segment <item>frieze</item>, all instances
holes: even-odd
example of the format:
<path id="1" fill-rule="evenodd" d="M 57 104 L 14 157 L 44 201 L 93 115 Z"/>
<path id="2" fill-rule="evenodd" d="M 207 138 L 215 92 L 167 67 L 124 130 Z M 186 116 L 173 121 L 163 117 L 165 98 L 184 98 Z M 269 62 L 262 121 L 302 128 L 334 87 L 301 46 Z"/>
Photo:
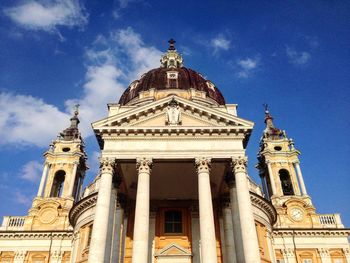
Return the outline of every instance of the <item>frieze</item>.
<path id="1" fill-rule="evenodd" d="M 73 238 L 73 231 L 36 231 L 38 232 L 32 231 L 0 231 L 0 239 L 17 239 L 15 240 L 24 239 L 52 239 L 50 238 L 57 239 L 66 239 L 68 240 Z"/>

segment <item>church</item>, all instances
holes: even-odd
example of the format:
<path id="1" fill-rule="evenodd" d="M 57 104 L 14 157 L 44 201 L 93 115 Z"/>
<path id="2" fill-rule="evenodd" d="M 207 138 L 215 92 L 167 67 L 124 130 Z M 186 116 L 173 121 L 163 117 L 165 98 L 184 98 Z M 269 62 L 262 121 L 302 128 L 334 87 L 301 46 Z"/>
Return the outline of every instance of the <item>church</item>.
<path id="1" fill-rule="evenodd" d="M 84 142 L 79 131 L 78 109 L 70 120 L 70 126 L 61 132 L 44 154 L 45 159 L 38 191 L 26 216 L 5 216 L 0 229 L 0 263 L 212 263 L 350 263 L 349 228 L 344 227 L 339 214 L 318 214 L 305 185 L 299 158 L 300 153 L 285 131 L 276 127 L 266 104 L 265 111 L 266 128 L 262 132 L 257 162 L 253 156 L 248 160 L 255 163 L 261 179 L 259 184 L 248 175 L 246 149 L 254 123 L 239 116 L 236 104 L 228 104 L 215 84 L 190 68 L 185 67 L 181 54 L 175 49 L 175 41 L 171 40 L 169 48 L 160 59 L 160 67 L 151 70 L 130 84 L 117 103 L 108 103 L 108 116 L 93 123 L 92 127 L 100 148 L 100 169 L 93 182 L 83 189 L 85 174 L 88 168 Z"/>

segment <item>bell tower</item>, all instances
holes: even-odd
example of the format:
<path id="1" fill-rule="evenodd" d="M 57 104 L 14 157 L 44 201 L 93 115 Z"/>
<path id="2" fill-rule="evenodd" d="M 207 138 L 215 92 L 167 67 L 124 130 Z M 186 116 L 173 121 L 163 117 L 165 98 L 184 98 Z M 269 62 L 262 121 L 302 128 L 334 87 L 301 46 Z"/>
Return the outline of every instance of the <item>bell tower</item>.
<path id="1" fill-rule="evenodd" d="M 69 226 L 68 214 L 75 201 L 79 199 L 83 182 L 87 168 L 86 163 L 87 158 L 84 149 L 84 143 L 81 137 L 78 127 L 79 122 L 78 113 L 78 107 L 77 105 L 74 114 L 70 121 L 70 127 L 61 132 L 57 138 L 50 146 L 49 150 L 44 153 L 45 161 L 42 176 L 36 198 L 33 201 L 32 206 L 25 221 L 25 228 L 29 230 L 41 229 L 50 230 L 66 230 Z"/>
<path id="2" fill-rule="evenodd" d="M 300 166 L 299 156 L 300 152 L 295 148 L 293 140 L 287 137 L 286 132 L 276 127 L 273 122 L 273 118 L 268 109 L 268 107 L 265 103 L 265 121 L 266 127 L 263 132 L 263 135 L 260 142 L 260 148 L 258 154 L 258 163 L 256 166 L 259 172 L 262 182 L 263 190 L 266 198 L 272 202 L 278 213 L 278 223 L 281 226 L 294 223 L 301 227 L 306 224 L 312 224 L 312 218 L 315 213 L 315 209 L 312 204 L 310 196 L 308 196 Z"/>

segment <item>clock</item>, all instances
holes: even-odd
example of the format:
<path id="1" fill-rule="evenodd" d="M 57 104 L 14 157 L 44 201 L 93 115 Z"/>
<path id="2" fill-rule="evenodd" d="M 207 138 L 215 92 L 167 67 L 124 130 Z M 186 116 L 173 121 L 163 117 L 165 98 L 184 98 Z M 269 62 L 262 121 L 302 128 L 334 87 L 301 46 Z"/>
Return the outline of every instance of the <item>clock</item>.
<path id="1" fill-rule="evenodd" d="M 297 208 L 292 208 L 290 211 L 290 215 L 293 220 L 297 221 L 301 221 L 303 218 L 303 211 L 301 209 Z"/>

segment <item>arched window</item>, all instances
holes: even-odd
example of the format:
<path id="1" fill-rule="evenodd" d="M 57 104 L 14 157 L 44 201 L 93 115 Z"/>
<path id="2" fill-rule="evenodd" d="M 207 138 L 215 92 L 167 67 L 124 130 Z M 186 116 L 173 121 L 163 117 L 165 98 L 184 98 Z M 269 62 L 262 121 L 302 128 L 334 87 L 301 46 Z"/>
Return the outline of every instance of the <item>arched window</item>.
<path id="1" fill-rule="evenodd" d="M 63 189 L 64 179 L 65 181 L 65 175 L 66 175 L 65 171 L 61 170 L 60 170 L 58 171 L 57 171 L 54 177 L 54 178 L 51 191 L 50 197 L 60 197 L 62 193 Z"/>
<path id="2" fill-rule="evenodd" d="M 283 169 L 282 168 L 279 172 L 280 181 L 281 181 L 282 190 L 284 195 L 294 195 L 293 185 L 292 184 L 289 172 L 287 170 Z"/>

